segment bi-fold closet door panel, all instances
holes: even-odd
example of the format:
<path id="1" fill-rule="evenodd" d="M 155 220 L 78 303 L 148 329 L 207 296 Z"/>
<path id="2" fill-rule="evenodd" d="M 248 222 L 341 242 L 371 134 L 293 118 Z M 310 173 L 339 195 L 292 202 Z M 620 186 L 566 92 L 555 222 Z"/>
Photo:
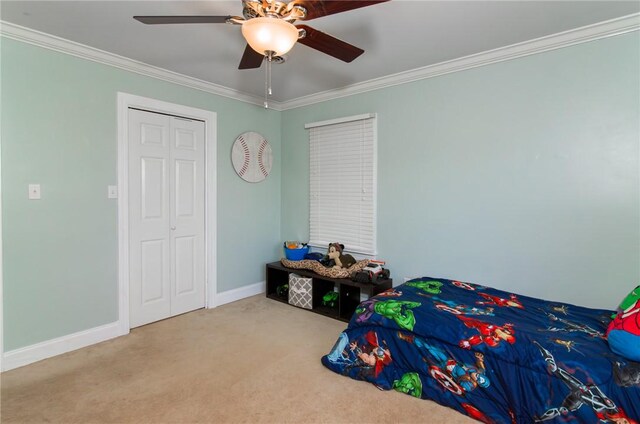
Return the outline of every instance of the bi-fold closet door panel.
<path id="1" fill-rule="evenodd" d="M 130 326 L 135 327 L 203 307 L 205 298 L 204 213 L 205 176 L 204 169 L 204 122 L 191 120 L 129 108 L 129 157 L 128 161 L 129 181 L 129 266 Z"/>

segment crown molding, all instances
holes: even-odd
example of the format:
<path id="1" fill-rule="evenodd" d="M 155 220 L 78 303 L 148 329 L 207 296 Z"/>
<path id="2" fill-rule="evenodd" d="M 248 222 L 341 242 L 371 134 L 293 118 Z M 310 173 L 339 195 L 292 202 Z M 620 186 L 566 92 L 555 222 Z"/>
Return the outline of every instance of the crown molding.
<path id="1" fill-rule="evenodd" d="M 0 36 L 81 58 L 172 83 L 213 94 L 256 105 L 263 106 L 264 99 L 243 92 L 171 71 L 128 58 L 42 32 L 0 20 Z M 279 102 L 270 101 L 269 105 L 271 109 L 279 110 Z"/>
<path id="2" fill-rule="evenodd" d="M 452 73 L 548 51 L 640 30 L 640 12 L 622 17 L 574 29 L 479 53 L 448 61 L 390 75 L 358 83 L 334 90 L 330 90 L 301 97 L 280 103 L 280 110 L 287 110 L 393 86 Z"/>
<path id="3" fill-rule="evenodd" d="M 282 102 L 270 100 L 269 108 L 276 111 L 282 111 L 398 85 L 522 57 L 640 30 L 640 13 L 626 16 L 499 48 L 448 61 L 390 75 L 354 84 L 341 88 L 317 93 Z M 263 106 L 263 98 L 157 67 L 45 33 L 0 20 L 0 36 L 27 43 L 158 79 L 213 94 L 256 105 Z"/>

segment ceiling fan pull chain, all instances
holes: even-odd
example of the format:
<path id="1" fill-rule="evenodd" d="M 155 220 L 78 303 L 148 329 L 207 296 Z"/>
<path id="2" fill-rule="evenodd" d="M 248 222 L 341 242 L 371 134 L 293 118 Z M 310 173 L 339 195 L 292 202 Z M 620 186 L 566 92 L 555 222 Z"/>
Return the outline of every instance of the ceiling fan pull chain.
<path id="1" fill-rule="evenodd" d="M 270 53 L 268 59 L 267 67 L 268 77 L 268 95 L 271 96 L 272 94 L 272 88 L 271 84 L 272 80 L 272 67 L 273 57 L 272 53 Z"/>
<path id="2" fill-rule="evenodd" d="M 266 110 L 268 107 L 268 103 L 269 83 L 269 63 L 267 59 L 267 64 L 265 68 L 265 91 L 264 106 Z"/>
<path id="3" fill-rule="evenodd" d="M 268 98 L 272 95 L 271 80 L 271 69 L 273 56 L 273 52 L 268 51 L 270 52 L 266 52 L 265 58 L 267 62 L 265 72 L 265 96 L 264 107 L 268 109 Z"/>

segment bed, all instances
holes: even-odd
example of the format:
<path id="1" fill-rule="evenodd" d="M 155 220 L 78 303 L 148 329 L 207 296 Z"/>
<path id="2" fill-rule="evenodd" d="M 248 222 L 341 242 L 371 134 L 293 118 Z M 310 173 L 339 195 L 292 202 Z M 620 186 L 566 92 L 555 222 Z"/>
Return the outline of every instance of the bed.
<path id="1" fill-rule="evenodd" d="M 356 379 L 367 381 L 384 390 L 396 390 L 418 398 L 430 399 L 485 423 L 579 422 L 634 423 L 640 418 L 640 363 L 628 361 L 610 351 L 604 334 L 613 311 L 592 309 L 518 295 L 471 283 L 425 277 L 410 281 L 361 303 L 329 353 L 322 357 L 322 363 L 334 372 Z"/>

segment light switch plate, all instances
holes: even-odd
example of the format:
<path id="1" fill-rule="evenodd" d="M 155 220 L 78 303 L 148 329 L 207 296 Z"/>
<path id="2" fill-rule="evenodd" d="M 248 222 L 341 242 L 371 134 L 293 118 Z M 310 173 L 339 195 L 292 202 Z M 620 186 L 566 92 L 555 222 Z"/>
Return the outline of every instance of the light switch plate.
<path id="1" fill-rule="evenodd" d="M 28 187 L 28 198 L 31 200 L 37 200 L 41 199 L 41 197 L 40 184 L 29 184 Z"/>
<path id="2" fill-rule="evenodd" d="M 117 190 L 117 186 L 115 185 L 109 185 L 108 188 L 108 198 L 113 199 L 117 198 L 118 196 Z"/>

